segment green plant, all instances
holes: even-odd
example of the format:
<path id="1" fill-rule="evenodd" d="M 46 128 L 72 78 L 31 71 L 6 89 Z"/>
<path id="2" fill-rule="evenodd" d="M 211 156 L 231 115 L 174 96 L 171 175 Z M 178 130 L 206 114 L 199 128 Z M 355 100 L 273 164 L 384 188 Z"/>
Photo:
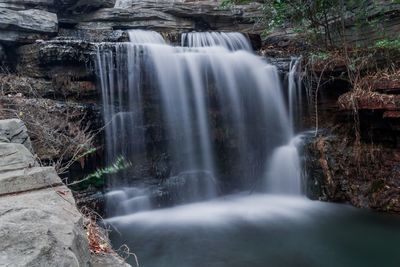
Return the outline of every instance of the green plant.
<path id="1" fill-rule="evenodd" d="M 372 46 L 369 48 L 388 49 L 400 49 L 400 38 L 396 38 L 398 39 L 391 40 L 387 39 L 383 39 L 376 41 L 376 43 Z"/>
<path id="2" fill-rule="evenodd" d="M 97 187 L 99 187 L 105 185 L 105 179 L 106 175 L 115 174 L 132 166 L 132 163 L 126 160 L 123 156 L 119 156 L 114 163 L 109 166 L 102 168 L 97 169 L 96 171 L 88 175 L 81 180 L 73 182 L 69 184 L 67 184 L 67 186 L 72 187 L 78 187 L 79 189 L 83 189 L 88 187 L 89 185 L 93 185 Z"/>
<path id="3" fill-rule="evenodd" d="M 325 61 L 329 59 L 330 57 L 329 53 L 328 53 L 324 51 L 320 51 L 318 52 L 314 52 L 310 53 L 309 57 L 310 57 L 311 60 L 323 60 Z"/>
<path id="4" fill-rule="evenodd" d="M 295 30 L 295 32 L 308 34 L 310 39 L 319 42 L 322 36 L 324 39 L 325 47 L 332 46 L 337 43 L 338 36 L 341 39 L 342 43 L 346 43 L 345 32 L 345 23 L 350 15 L 357 29 L 361 29 L 365 25 L 369 25 L 377 29 L 382 29 L 381 18 L 378 16 L 371 18 L 369 13 L 372 6 L 379 8 L 380 3 L 373 0 L 279 0 L 263 0 L 263 15 L 262 22 L 266 28 L 266 32 L 270 32 L 278 28 L 290 28 Z M 250 2 L 246 0 L 223 0 L 222 6 L 228 6 Z M 397 4 L 400 0 L 391 0 Z"/>

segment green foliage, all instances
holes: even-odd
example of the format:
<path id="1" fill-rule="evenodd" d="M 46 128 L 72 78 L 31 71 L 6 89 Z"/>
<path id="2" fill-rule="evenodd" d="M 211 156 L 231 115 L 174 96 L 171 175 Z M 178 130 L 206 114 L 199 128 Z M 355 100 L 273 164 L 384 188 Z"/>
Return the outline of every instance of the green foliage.
<path id="1" fill-rule="evenodd" d="M 374 18 L 370 18 L 368 13 L 372 6 L 379 8 L 380 2 L 375 0 L 263 0 L 263 7 L 264 15 L 262 22 L 266 27 L 266 32 L 270 32 L 278 28 L 290 28 L 299 33 L 306 33 L 311 41 L 316 41 L 321 43 L 321 37 L 325 38 L 323 41 L 326 47 L 333 46 L 333 36 L 337 40 L 338 36 L 345 41 L 343 32 L 345 27 L 345 21 L 349 15 L 351 15 L 357 28 L 361 29 L 366 25 L 372 26 L 378 31 L 383 31 L 381 23 L 381 19 L 378 15 Z M 232 5 L 240 3 L 249 2 L 245 0 L 240 1 L 236 0 L 223 0 L 224 5 Z M 387 0 L 399 4 L 400 0 Z"/>
<path id="2" fill-rule="evenodd" d="M 312 59 L 310 60 L 323 60 L 325 61 L 329 59 L 330 58 L 330 54 L 329 53 L 320 51 L 321 52 L 314 52 L 310 53 L 310 56 L 308 56 Z"/>
<path id="3" fill-rule="evenodd" d="M 105 185 L 105 179 L 106 175 L 115 174 L 132 166 L 131 162 L 127 161 L 124 157 L 120 156 L 116 160 L 113 164 L 104 168 L 100 168 L 98 169 L 94 172 L 88 175 L 81 180 L 68 184 L 68 186 L 73 187 L 75 187 L 79 189 L 84 189 L 90 186 L 91 185 L 98 187 Z"/>
<path id="4" fill-rule="evenodd" d="M 382 39 L 377 41 L 371 48 L 386 49 L 399 49 L 400 51 L 400 38 L 392 40 L 386 39 Z"/>
<path id="5" fill-rule="evenodd" d="M 327 37 L 326 42 L 331 39 L 329 29 L 329 23 L 333 20 L 337 20 L 340 16 L 343 6 L 341 5 L 342 1 L 340 0 L 263 0 L 263 10 L 264 16 L 262 21 L 266 27 L 266 32 L 271 31 L 277 28 L 285 28 L 287 27 L 294 28 L 296 32 L 299 32 L 317 35 L 321 33 L 326 33 Z M 249 1 L 225 0 L 222 2 L 225 6 L 239 3 L 247 2 Z M 361 0 L 351 0 L 346 2 L 359 1 Z"/>
<path id="6" fill-rule="evenodd" d="M 72 160 L 74 161 L 78 161 L 85 158 L 90 155 L 94 154 L 97 150 L 97 148 L 90 148 L 86 150 L 81 154 L 79 155 L 74 157 Z M 85 149 L 85 146 L 84 145 L 80 145 L 81 148 L 82 146 L 82 149 Z"/>
<path id="7" fill-rule="evenodd" d="M 246 4 L 252 2 L 251 0 L 223 0 L 221 4 L 222 7 L 229 7 L 236 4 Z"/>

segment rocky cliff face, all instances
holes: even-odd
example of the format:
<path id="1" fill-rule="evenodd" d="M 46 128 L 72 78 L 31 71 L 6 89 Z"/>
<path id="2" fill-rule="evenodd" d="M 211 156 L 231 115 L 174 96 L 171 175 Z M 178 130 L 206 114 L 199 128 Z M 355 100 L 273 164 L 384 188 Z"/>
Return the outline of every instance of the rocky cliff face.
<path id="1" fill-rule="evenodd" d="M 389 0 L 369 0 L 360 2 L 357 4 L 345 3 L 350 5 L 348 13 L 343 14 L 345 18 L 344 29 L 345 33 L 344 38 L 349 45 L 356 47 L 374 45 L 378 40 L 385 39 L 394 39 L 399 38 L 400 26 L 400 5 L 398 2 Z M 338 29 L 342 28 L 341 22 L 332 23 L 331 30 L 333 34 L 333 40 L 335 44 L 340 45 L 343 41 L 343 36 L 338 35 Z"/>
<path id="2" fill-rule="evenodd" d="M 328 83 L 319 90 L 318 119 L 320 130 L 316 139 L 313 139 L 307 149 L 311 156 L 309 163 L 310 177 L 309 190 L 313 197 L 332 201 L 349 202 L 358 207 L 374 209 L 391 212 L 400 212 L 400 152 L 399 139 L 400 133 L 399 98 L 398 74 L 394 73 L 381 75 L 361 76 L 362 81 L 357 88 L 351 88 L 350 84 L 343 82 L 333 71 L 327 74 L 332 82 Z M 396 57 L 390 58 L 396 62 Z M 400 57 L 397 57 L 397 64 Z"/>

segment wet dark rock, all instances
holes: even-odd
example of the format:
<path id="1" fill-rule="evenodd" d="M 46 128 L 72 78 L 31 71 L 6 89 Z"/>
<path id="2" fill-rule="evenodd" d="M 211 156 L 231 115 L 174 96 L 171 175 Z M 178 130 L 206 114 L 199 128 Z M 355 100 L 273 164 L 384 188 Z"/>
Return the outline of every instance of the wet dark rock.
<path id="1" fill-rule="evenodd" d="M 99 191 L 95 188 L 91 187 L 85 190 L 75 191 L 74 194 L 74 198 L 76 199 L 76 203 L 79 209 L 80 208 L 84 208 L 84 207 L 97 212 L 98 214 L 103 215 L 104 215 L 105 207 L 105 199 L 104 194 L 100 191 Z"/>
<path id="2" fill-rule="evenodd" d="M 6 54 L 5 49 L 0 43 L 0 66 L 6 59 Z"/>
<path id="3" fill-rule="evenodd" d="M 266 57 L 266 60 L 271 64 L 277 67 L 277 68 L 281 73 L 285 73 L 289 72 L 290 64 L 292 60 L 292 58 L 282 58 Z"/>
<path id="4" fill-rule="evenodd" d="M 258 51 L 262 46 L 262 40 L 260 34 L 247 33 L 246 35 L 248 39 L 249 39 L 252 46 L 255 51 Z"/>
<path id="5" fill-rule="evenodd" d="M 96 51 L 96 46 L 95 44 L 82 41 L 69 40 L 67 41 L 46 41 L 36 42 L 35 44 L 27 45 L 18 48 L 16 52 L 17 56 L 17 64 L 16 68 L 19 74 L 30 77 L 37 78 L 43 78 L 52 79 L 55 75 L 73 77 L 77 80 L 91 80 L 94 76 L 94 68 L 91 64 L 91 60 Z"/>
<path id="6" fill-rule="evenodd" d="M 266 37 L 263 42 L 263 45 L 284 48 L 292 47 L 292 48 L 296 47 L 300 47 L 304 45 L 305 39 L 301 34 L 292 32 L 282 31 L 276 31 Z"/>
<path id="7" fill-rule="evenodd" d="M 329 135 L 331 136 L 320 136 L 316 140 L 309 144 L 308 150 L 311 156 L 307 162 L 310 180 L 308 183 L 308 193 L 311 198 L 316 199 L 341 202 L 348 202 L 357 207 L 366 208 L 370 208 L 383 211 L 394 212 L 400 212 L 400 184 L 398 180 L 400 173 L 400 155 L 398 151 L 380 146 L 365 144 L 355 145 L 345 136 Z"/>
<path id="8" fill-rule="evenodd" d="M 57 36 L 56 40 L 76 40 L 88 42 L 125 42 L 129 41 L 129 38 L 127 32 L 122 30 L 93 29 L 82 30 L 78 29 L 66 29 L 64 28 L 60 30 L 58 37 Z"/>
<path id="9" fill-rule="evenodd" d="M 399 198 L 400 156 L 399 151 L 400 137 L 399 96 L 396 92 L 396 79 L 385 74 L 380 79 L 372 75 L 362 79 L 358 90 L 349 90 L 352 86 L 339 79 L 325 83 L 319 90 L 318 100 L 318 120 L 319 128 L 324 130 L 318 132 L 317 138 L 311 138 L 306 146 L 308 178 L 307 191 L 311 198 L 329 201 L 346 202 L 358 207 L 398 213 L 400 211 Z M 310 125 L 315 126 L 315 116 L 311 116 Z M 335 75 L 332 71 L 330 75 Z"/>
<path id="10" fill-rule="evenodd" d="M 115 0 L 66 0 L 68 1 L 62 0 L 56 0 L 56 2 L 60 2 L 59 11 L 59 13 L 66 14 L 76 14 L 89 13 L 89 12 L 97 10 L 101 8 L 109 8 L 114 7 L 115 3 Z"/>

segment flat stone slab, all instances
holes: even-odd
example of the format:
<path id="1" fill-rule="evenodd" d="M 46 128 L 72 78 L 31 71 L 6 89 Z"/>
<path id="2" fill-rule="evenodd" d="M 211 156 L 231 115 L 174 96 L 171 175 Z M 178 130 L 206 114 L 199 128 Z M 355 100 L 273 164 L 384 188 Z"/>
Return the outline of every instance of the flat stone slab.
<path id="1" fill-rule="evenodd" d="M 53 13 L 42 10 L 33 9 L 25 10 L 15 10 L 4 8 L 0 8 L 0 29 L 18 30 L 26 32 L 34 32 L 48 34 L 56 34 L 58 30 L 58 25 L 57 14 Z"/>
<path id="2" fill-rule="evenodd" d="M 0 196 L 8 194 L 12 194 L 17 193 L 28 191 L 41 189 L 53 186 L 57 186 L 62 184 L 61 180 L 53 167 L 32 167 L 34 168 L 29 168 L 18 170 L 0 173 Z"/>
<path id="3" fill-rule="evenodd" d="M 28 168 L 31 168 L 38 165 L 32 154 L 25 146 L 21 144 L 9 143 L 0 143 L 0 173 L 5 172 Z"/>
<path id="4" fill-rule="evenodd" d="M 0 42 L 11 43 L 9 44 L 18 43 L 31 43 L 38 39 L 46 39 L 57 34 L 58 30 L 58 19 L 56 14 L 43 10 L 34 9 L 22 10 L 17 10 L 0 7 Z"/>

